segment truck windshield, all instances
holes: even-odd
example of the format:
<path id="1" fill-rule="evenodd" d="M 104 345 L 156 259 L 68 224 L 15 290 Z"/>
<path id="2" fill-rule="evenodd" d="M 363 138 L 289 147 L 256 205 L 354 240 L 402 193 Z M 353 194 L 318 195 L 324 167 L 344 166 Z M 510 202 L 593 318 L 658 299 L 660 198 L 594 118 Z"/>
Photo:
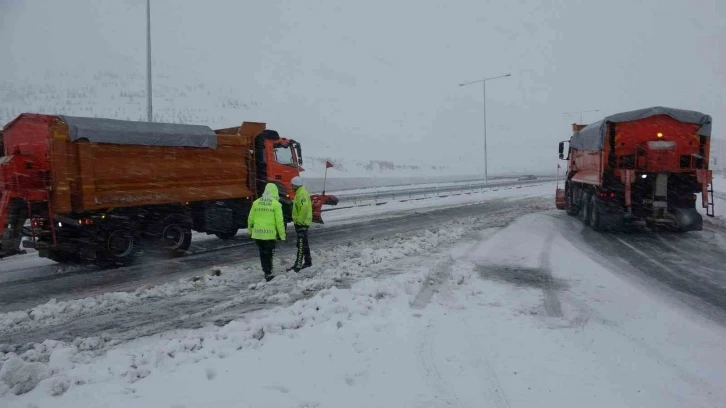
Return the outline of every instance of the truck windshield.
<path id="1" fill-rule="evenodd" d="M 276 145 L 274 150 L 275 152 L 275 160 L 279 163 L 287 165 L 295 166 L 296 163 L 291 149 L 287 147 L 280 145 Z"/>

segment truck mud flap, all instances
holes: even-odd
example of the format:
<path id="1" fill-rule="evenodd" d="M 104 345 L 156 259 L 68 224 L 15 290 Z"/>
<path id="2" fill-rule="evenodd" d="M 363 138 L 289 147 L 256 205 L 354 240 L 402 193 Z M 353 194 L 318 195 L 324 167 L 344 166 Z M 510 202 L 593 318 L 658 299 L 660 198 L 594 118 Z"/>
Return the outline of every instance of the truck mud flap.
<path id="1" fill-rule="evenodd" d="M 205 212 L 205 222 L 206 230 L 216 232 L 220 231 L 222 232 L 230 230 L 231 226 L 235 225 L 234 220 L 234 211 L 229 208 L 218 206 L 208 206 Z"/>
<path id="2" fill-rule="evenodd" d="M 620 212 L 601 212 L 600 217 L 601 229 L 604 231 L 620 231 L 624 230 L 626 225 L 624 213 Z"/>
<path id="3" fill-rule="evenodd" d="M 9 193 L 5 192 L 1 192 L 0 203 L 0 222 L 4 228 L 0 228 L 0 257 L 5 257 L 22 253 L 20 249 L 25 222 L 28 218 L 26 205 L 24 200 L 20 199 L 11 199 Z"/>
<path id="4" fill-rule="evenodd" d="M 675 218 L 676 224 L 676 229 L 680 231 L 703 231 L 703 216 L 694 208 L 675 208 L 671 210 Z"/>

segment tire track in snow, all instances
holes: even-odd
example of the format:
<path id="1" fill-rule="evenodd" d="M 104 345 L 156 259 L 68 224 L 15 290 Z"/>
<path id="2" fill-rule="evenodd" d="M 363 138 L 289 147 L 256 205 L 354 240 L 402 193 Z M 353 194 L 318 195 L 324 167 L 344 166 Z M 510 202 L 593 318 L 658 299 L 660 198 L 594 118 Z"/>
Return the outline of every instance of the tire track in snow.
<path id="1" fill-rule="evenodd" d="M 695 233 L 682 234 L 633 232 L 627 233 L 600 233 L 585 227 L 577 220 L 562 214 L 552 214 L 560 233 L 569 243 L 614 274 L 627 278 L 641 287 L 657 294 L 667 300 L 686 305 L 706 317 L 722 325 L 726 325 L 726 274 L 715 271 L 725 271 L 726 257 L 726 247 L 722 246 L 717 236 L 712 237 L 707 234 Z M 708 228 L 708 232 L 716 234 L 720 232 Z M 661 239 L 670 241 L 670 245 L 665 245 Z M 672 247 L 677 247 L 682 252 L 675 252 Z"/>
<path id="2" fill-rule="evenodd" d="M 411 308 L 419 310 L 425 308 L 429 303 L 442 284 L 450 277 L 454 260 L 451 255 L 447 255 L 443 260 L 439 261 L 428 276 L 426 281 L 417 295 L 409 304 Z"/>
<path id="3" fill-rule="evenodd" d="M 547 316 L 552 317 L 562 317 L 563 315 L 561 302 L 558 296 L 552 272 L 551 264 L 550 260 L 555 233 L 553 230 L 546 238 L 545 245 L 540 255 L 540 263 L 543 273 L 542 289 L 544 296 L 543 304 Z"/>
<path id="4" fill-rule="evenodd" d="M 587 320 L 583 324 L 590 322 L 597 324 L 602 328 L 626 339 L 650 358 L 655 361 L 662 362 L 663 366 L 672 371 L 683 381 L 700 390 L 702 395 L 708 395 L 711 400 L 711 395 L 719 395 L 716 391 L 718 387 L 706 381 L 693 373 L 687 371 L 679 366 L 680 360 L 660 351 L 641 337 L 631 334 L 615 322 L 610 320 L 585 301 L 581 300 L 570 294 L 565 294 L 567 303 L 575 307 L 578 311 L 580 316 L 588 316 Z M 714 406 L 719 406 L 719 401 L 713 401 Z"/>
<path id="5" fill-rule="evenodd" d="M 436 397 L 448 406 L 464 407 L 470 405 L 464 403 L 452 389 L 451 385 L 442 374 L 437 365 L 440 360 L 436 352 L 435 341 L 441 331 L 436 321 L 429 321 L 417 347 L 418 361 L 420 372 L 425 373 L 425 382 L 437 392 Z M 474 356 L 470 366 L 476 370 L 479 384 L 478 390 L 481 394 L 481 401 L 490 401 L 498 408 L 509 408 L 511 405 L 502 387 L 498 374 L 493 368 L 487 355 L 486 351 L 474 337 L 473 332 L 467 321 L 460 319 L 461 323 L 467 328 L 464 330 L 465 340 L 470 350 L 467 356 Z M 454 290 L 448 286 L 454 283 L 449 279 L 456 264 L 452 257 L 448 256 L 437 264 L 431 275 L 435 279 L 430 279 L 410 304 L 412 309 L 423 309 L 429 304 L 433 296 Z M 466 246 L 466 250 L 470 249 L 478 243 Z"/>
<path id="6" fill-rule="evenodd" d="M 419 340 L 417 348 L 419 371 L 425 374 L 424 378 L 425 382 L 437 392 L 436 399 L 441 400 L 448 406 L 465 407 L 460 399 L 451 392 L 451 386 L 442 374 L 437 365 L 437 355 L 435 345 L 435 339 L 440 331 L 433 322 L 429 322 L 427 327 Z"/>
<path id="7" fill-rule="evenodd" d="M 510 408 L 511 405 L 507 396 L 503 389 L 501 382 L 497 373 L 493 368 L 485 350 L 473 335 L 473 331 L 467 321 L 462 318 L 461 321 L 466 328 L 465 335 L 471 351 L 467 354 L 470 356 L 475 356 L 473 366 L 479 369 L 479 377 L 486 389 L 486 395 L 482 395 L 483 400 L 493 402 L 497 408 Z M 483 391 L 480 387 L 479 392 Z"/>
<path id="8" fill-rule="evenodd" d="M 440 287 L 451 277 L 453 267 L 456 263 L 455 259 L 468 253 L 479 244 L 492 238 L 501 228 L 491 227 L 477 233 L 471 243 L 454 249 L 440 261 L 436 263 L 423 286 L 415 298 L 409 304 L 411 308 L 419 310 L 425 308 L 430 302 L 434 295 L 439 292 Z"/>

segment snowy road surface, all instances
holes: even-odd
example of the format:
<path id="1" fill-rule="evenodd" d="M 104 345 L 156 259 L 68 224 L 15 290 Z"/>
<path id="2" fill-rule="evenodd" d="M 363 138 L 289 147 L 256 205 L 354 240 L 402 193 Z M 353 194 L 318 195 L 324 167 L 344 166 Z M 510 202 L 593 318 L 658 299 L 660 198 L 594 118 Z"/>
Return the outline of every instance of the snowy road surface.
<path id="1" fill-rule="evenodd" d="M 36 305 L 69 293 L 69 299 L 91 296 L 87 301 L 70 302 L 66 308 L 55 303 L 35 308 L 32 319 L 18 325 L 0 326 L 0 343 L 20 344 L 30 342 L 41 342 L 46 339 L 67 340 L 110 332 L 126 339 L 179 327 L 188 327 L 239 316 L 252 309 L 260 308 L 271 302 L 258 291 L 250 291 L 250 299 L 221 307 L 218 301 L 237 294 L 262 278 L 257 252 L 250 241 L 241 241 L 239 247 L 229 251 L 215 251 L 162 263 L 157 267 L 151 267 L 147 264 L 107 271 L 86 270 L 6 283 L 0 290 L 0 298 L 5 306 L 15 311 L 24 305 Z M 315 273 L 347 261 L 342 255 L 333 255 L 336 259 L 326 259 L 332 255 L 319 251 L 341 245 L 354 245 L 357 252 L 366 249 L 372 240 L 378 239 L 377 245 L 385 246 L 389 240 L 395 243 L 397 238 L 384 239 L 398 233 L 408 233 L 412 238 L 422 233 L 421 228 L 440 228 L 440 224 L 463 217 L 490 216 L 492 224 L 501 225 L 523 213 L 541 210 L 552 206 L 547 197 L 528 203 L 521 200 L 492 201 L 488 203 L 412 214 L 391 219 L 373 220 L 363 223 L 347 224 L 321 229 L 309 234 L 316 265 L 309 273 Z M 150 298 L 142 298 L 139 303 L 135 294 L 109 292 L 134 289 L 167 282 L 172 278 L 197 276 L 209 270 L 212 265 L 233 264 L 235 269 L 229 272 L 227 268 L 219 286 L 208 292 L 194 290 L 195 285 L 184 280 L 183 288 L 188 292 L 188 296 L 179 296 L 177 287 L 154 289 Z M 294 250 L 290 242 L 279 251 L 286 264 L 291 264 Z M 278 258 L 278 270 L 282 269 L 282 260 Z M 232 274 L 232 281 L 227 282 L 227 273 Z M 220 279 L 210 279 L 214 286 Z M 131 306 L 120 311 L 121 306 Z"/>
<path id="2" fill-rule="evenodd" d="M 202 267 L 256 258 L 257 254 L 252 242 L 242 233 L 233 241 L 221 241 L 213 236 L 195 233 L 189 255 L 175 260 L 142 259 L 139 265 L 115 270 L 99 271 L 95 268 L 61 267 L 49 260 L 38 258 L 34 252 L 0 261 L 0 312 L 4 312 L 31 307 L 51 299 L 63 300 L 99 294 L 110 291 L 132 290 L 142 285 L 163 283 L 174 278 L 194 275 Z M 443 218 L 475 214 L 479 209 L 466 209 L 464 205 L 481 203 L 488 208 L 516 208 L 520 202 L 501 202 L 506 198 L 540 197 L 551 192 L 555 185 L 550 182 L 537 185 L 504 186 L 481 192 L 468 194 L 452 193 L 446 197 L 402 202 L 393 201 L 380 205 L 334 211 L 325 215 L 325 226 L 313 225 L 311 232 L 312 246 L 339 243 L 343 240 L 361 240 L 426 226 Z M 290 253 L 292 246 L 292 237 L 288 245 L 282 245 L 283 253 Z M 448 209 L 438 215 L 421 215 L 438 209 Z M 295 233 L 290 228 L 291 238 Z"/>
<path id="3" fill-rule="evenodd" d="M 344 210 L 312 235 L 316 266 L 297 275 L 283 273 L 270 283 L 263 283 L 255 253 L 241 237 L 233 250 L 198 251 L 196 255 L 113 271 L 77 270 L 58 274 L 36 267 L 25 271 L 31 278 L 6 273 L 2 286 L 20 288 L 21 295 L 1 287 L 0 300 L 9 312 L 0 314 L 0 400 L 2 407 L 156 406 L 336 407 L 345 406 L 474 407 L 563 406 L 716 407 L 726 405 L 726 236 L 723 219 L 708 220 L 705 231 L 685 234 L 600 234 L 582 226 L 579 221 L 553 209 L 551 184 L 537 188 L 498 192 L 497 198 L 481 203 L 481 197 L 451 197 L 426 204 L 396 203 L 384 215 L 373 209 Z M 282 249 L 280 264 L 290 262 L 291 248 Z M 40 304 L 53 295 L 59 300 Z"/>
<path id="4" fill-rule="evenodd" d="M 523 407 L 538 406 L 577 407 L 720 407 L 726 402 L 726 327 L 704 309 L 694 307 L 693 299 L 671 295 L 667 280 L 641 280 L 627 258 L 613 271 L 612 258 L 590 253 L 587 234 L 560 212 L 532 207 L 521 218 L 499 212 L 444 222 L 426 232 L 371 240 L 368 245 L 331 247 L 326 259 L 332 266 L 304 276 L 290 276 L 241 290 L 223 301 L 240 301 L 257 292 L 262 303 L 271 299 L 283 305 L 248 313 L 229 323 L 171 331 L 123 342 L 116 333 L 66 342 L 47 341 L 17 355 L 9 352 L 0 357 L 0 391 L 3 407 L 199 407 L 371 407 Z M 230 267 L 221 276 L 233 275 L 236 270 Z"/>

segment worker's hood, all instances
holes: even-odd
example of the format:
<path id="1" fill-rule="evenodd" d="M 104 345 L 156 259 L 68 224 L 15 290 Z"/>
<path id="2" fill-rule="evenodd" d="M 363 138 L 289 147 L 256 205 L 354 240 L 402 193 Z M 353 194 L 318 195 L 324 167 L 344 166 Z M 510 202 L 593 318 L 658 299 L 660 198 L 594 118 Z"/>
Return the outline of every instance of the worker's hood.
<path id="1" fill-rule="evenodd" d="M 278 187 L 273 183 L 267 183 L 264 190 L 263 197 L 270 197 L 276 200 L 279 200 L 279 194 Z"/>

